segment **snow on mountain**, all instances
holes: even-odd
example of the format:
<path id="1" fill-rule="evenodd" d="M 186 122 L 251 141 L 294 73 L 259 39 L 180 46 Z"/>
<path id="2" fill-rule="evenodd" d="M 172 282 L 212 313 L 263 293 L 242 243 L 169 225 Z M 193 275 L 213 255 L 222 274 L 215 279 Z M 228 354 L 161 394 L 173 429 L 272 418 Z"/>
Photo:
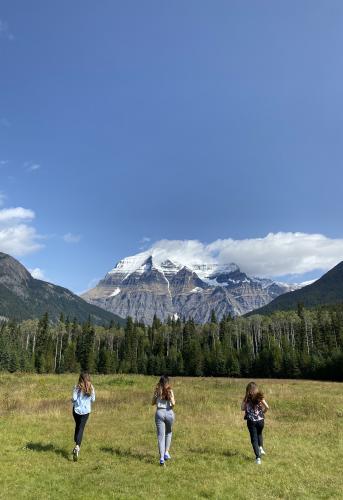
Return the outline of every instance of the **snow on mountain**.
<path id="1" fill-rule="evenodd" d="M 211 285 L 216 286 L 222 286 L 215 281 L 216 276 L 223 273 L 228 273 L 239 272 L 239 267 L 234 263 L 226 264 L 222 265 L 218 264 L 188 264 L 177 262 L 165 257 L 165 252 L 158 249 L 153 249 L 126 258 L 119 261 L 113 269 L 108 272 L 108 275 L 124 275 L 126 277 L 133 273 L 141 274 L 153 268 L 161 272 L 166 276 L 172 276 L 178 273 L 184 266 L 197 274 L 199 278 Z"/>
<path id="2" fill-rule="evenodd" d="M 96 287 L 83 294 L 83 298 L 91 303 L 124 317 L 131 316 L 135 319 L 150 324 L 155 314 L 164 321 L 169 317 L 191 317 L 200 322 L 208 321 L 213 309 L 219 319 L 225 314 L 240 315 L 267 304 L 276 297 L 298 287 L 294 285 L 277 283 L 269 279 L 248 276 L 234 263 L 225 264 L 180 262 L 167 255 L 165 251 L 156 248 L 121 260 L 105 276 Z"/>
<path id="3" fill-rule="evenodd" d="M 135 272 L 142 273 L 152 268 L 152 267 L 164 273 L 171 274 L 176 274 L 183 266 L 168 259 L 156 249 L 152 253 L 148 251 L 140 253 L 136 255 L 128 257 L 119 261 L 113 269 L 109 271 L 108 275 L 124 274 L 127 276 Z"/>

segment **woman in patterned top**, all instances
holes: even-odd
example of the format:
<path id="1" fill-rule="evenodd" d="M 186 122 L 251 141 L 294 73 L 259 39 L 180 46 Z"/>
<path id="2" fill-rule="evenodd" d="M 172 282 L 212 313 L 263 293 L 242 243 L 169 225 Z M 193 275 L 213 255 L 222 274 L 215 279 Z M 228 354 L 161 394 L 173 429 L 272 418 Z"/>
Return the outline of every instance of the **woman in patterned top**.
<path id="1" fill-rule="evenodd" d="M 263 449 L 263 438 L 262 433 L 264 426 L 264 415 L 269 408 L 267 402 L 265 401 L 263 393 L 257 387 L 256 383 L 250 382 L 246 388 L 246 393 L 241 405 L 241 410 L 245 412 L 244 419 L 247 419 L 247 425 L 250 435 L 251 441 L 256 458 L 256 463 L 261 465 L 261 455 L 265 455 L 265 451 Z"/>

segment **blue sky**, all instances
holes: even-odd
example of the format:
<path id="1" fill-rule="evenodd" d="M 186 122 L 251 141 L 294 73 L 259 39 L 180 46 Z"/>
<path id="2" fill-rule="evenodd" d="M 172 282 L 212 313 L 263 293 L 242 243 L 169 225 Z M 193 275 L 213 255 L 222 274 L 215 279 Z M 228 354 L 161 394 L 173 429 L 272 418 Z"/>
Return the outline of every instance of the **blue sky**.
<path id="1" fill-rule="evenodd" d="M 79 292 L 104 275 L 119 259 L 163 240 L 196 240 L 206 247 L 219 239 L 226 258 L 231 259 L 229 239 L 245 247 L 255 262 L 255 241 L 264 243 L 257 260 L 279 263 L 265 273 L 295 279 L 313 277 L 343 259 L 342 198 L 343 66 L 343 3 L 339 1 L 206 1 L 116 0 L 59 2 L 2 0 L 0 10 L 0 249 L 16 255 L 29 269 L 39 268 L 47 279 Z M 298 254 L 302 265 L 284 264 L 285 237 Z M 250 265 L 249 271 L 261 272 L 263 266 Z M 7 212 L 21 207 L 25 212 Z M 238 264 L 246 267 L 247 257 Z M 269 232 L 280 236 L 266 238 Z"/>

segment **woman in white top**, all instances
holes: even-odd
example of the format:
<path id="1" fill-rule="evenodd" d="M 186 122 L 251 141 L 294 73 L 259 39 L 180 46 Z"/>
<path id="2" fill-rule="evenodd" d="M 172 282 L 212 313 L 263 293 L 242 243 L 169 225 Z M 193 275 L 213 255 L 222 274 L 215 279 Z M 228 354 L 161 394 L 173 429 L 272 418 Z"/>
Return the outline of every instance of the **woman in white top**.
<path id="1" fill-rule="evenodd" d="M 156 405 L 156 410 L 155 419 L 160 457 L 160 465 L 165 466 L 165 461 L 171 458 L 169 452 L 172 436 L 172 428 L 175 418 L 173 409 L 175 402 L 174 394 L 169 383 L 169 378 L 166 376 L 162 376 L 157 385 L 153 394 L 152 405 Z"/>

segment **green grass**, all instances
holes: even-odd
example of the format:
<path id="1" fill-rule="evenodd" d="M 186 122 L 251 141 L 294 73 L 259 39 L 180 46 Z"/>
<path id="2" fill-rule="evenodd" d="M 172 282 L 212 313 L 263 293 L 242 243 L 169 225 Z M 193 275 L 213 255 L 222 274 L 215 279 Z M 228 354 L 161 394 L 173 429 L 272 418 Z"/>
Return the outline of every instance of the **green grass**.
<path id="1" fill-rule="evenodd" d="M 214 499 L 327 499 L 342 498 L 343 484 L 342 465 L 343 453 L 343 397 L 342 384 L 305 381 L 260 380 L 271 409 L 267 415 L 265 431 L 265 449 L 267 453 L 260 467 L 255 464 L 247 430 L 239 408 L 247 380 L 237 379 L 205 379 L 173 378 L 173 386 L 177 402 L 173 441 L 171 451 L 173 459 L 165 469 L 159 467 L 154 421 L 154 408 L 149 405 L 156 378 L 139 376 L 94 376 L 97 399 L 86 428 L 79 462 L 73 463 L 71 455 L 74 425 L 71 413 L 70 393 L 77 376 L 69 375 L 58 376 L 18 375 L 1 374 L 0 379 L 0 497 L 6 499 L 108 499 L 154 498 L 183 499 L 209 498 Z"/>

